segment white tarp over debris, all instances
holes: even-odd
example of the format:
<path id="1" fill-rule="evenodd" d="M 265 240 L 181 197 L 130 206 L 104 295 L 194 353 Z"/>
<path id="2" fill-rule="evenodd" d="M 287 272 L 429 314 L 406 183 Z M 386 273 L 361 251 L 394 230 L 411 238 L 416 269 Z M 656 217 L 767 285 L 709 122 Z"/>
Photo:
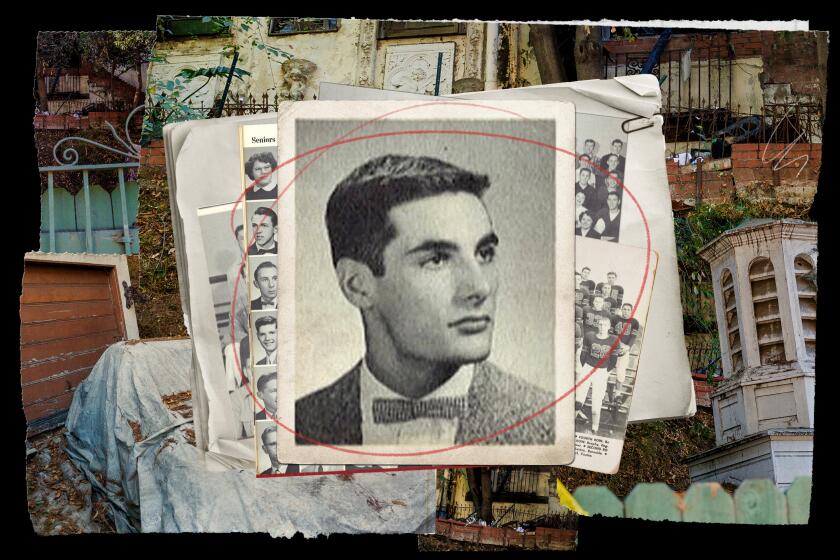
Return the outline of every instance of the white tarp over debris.
<path id="1" fill-rule="evenodd" d="M 88 478 L 95 489 L 106 494 L 113 506 L 115 524 L 119 532 L 269 532 L 272 536 L 291 537 L 298 531 L 309 537 L 332 533 L 434 533 L 435 470 L 355 474 L 351 476 L 326 475 L 257 479 L 253 470 L 209 471 L 195 445 L 190 407 L 183 402 L 172 407 L 173 396 L 190 390 L 191 340 L 158 340 L 118 343 L 108 348 L 85 381 L 77 388 L 66 422 L 69 455 Z"/>

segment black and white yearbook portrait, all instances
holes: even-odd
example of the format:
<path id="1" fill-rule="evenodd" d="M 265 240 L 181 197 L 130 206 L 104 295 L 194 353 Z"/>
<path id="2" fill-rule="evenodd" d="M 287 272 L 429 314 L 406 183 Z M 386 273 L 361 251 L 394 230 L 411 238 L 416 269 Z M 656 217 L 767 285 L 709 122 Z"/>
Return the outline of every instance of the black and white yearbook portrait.
<path id="1" fill-rule="evenodd" d="M 387 455 L 381 462 L 425 465 L 464 459 L 489 464 L 563 464 L 573 460 L 574 394 L 555 402 L 574 385 L 573 282 L 574 254 L 574 218 L 571 205 L 575 159 L 552 148 L 574 146 L 574 110 L 568 103 L 506 102 L 468 109 L 442 103 L 415 109 L 411 101 L 364 105 L 334 101 L 314 107 L 299 103 L 280 123 L 281 148 L 303 153 L 353 135 L 369 137 L 316 151 L 283 173 L 299 173 L 290 192 L 277 205 L 278 268 L 277 319 L 281 335 L 278 353 L 280 420 L 292 423 L 295 433 L 278 433 L 280 455 L 295 463 L 338 463 L 349 455 L 336 447 Z M 403 115 L 368 122 L 379 115 L 400 109 Z"/>

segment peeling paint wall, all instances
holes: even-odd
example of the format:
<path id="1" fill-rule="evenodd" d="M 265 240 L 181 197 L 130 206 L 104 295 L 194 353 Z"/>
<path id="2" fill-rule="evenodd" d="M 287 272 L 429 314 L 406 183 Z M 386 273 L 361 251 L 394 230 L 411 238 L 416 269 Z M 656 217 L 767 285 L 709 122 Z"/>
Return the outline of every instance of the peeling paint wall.
<path id="1" fill-rule="evenodd" d="M 376 39 L 376 21 L 340 18 L 338 31 L 321 32 L 276 36 L 268 36 L 269 18 L 256 18 L 256 24 L 247 32 L 240 31 L 235 17 L 232 34 L 227 36 L 170 39 L 158 42 L 154 53 L 165 61 L 151 63 L 149 83 L 170 80 L 184 68 L 231 65 L 231 56 L 225 54 L 225 48 L 236 44 L 239 49 L 238 67 L 251 73 L 242 80 L 233 79 L 229 98 L 246 100 L 249 94 L 259 101 L 265 92 L 272 98 L 281 88 L 286 75 L 281 66 L 282 60 L 272 60 L 266 52 L 253 44 L 254 40 L 289 53 L 295 58 L 311 61 L 317 66 L 307 82 L 304 99 L 315 99 L 320 81 L 382 88 L 384 81 L 387 49 L 392 46 L 449 43 L 454 43 L 453 82 L 466 78 L 484 81 L 485 24 L 481 22 L 466 23 L 466 32 L 462 34 L 388 39 Z M 223 80 L 215 78 L 190 100 L 209 106 L 224 87 Z M 205 81 L 197 78 L 190 85 L 194 90 Z"/>

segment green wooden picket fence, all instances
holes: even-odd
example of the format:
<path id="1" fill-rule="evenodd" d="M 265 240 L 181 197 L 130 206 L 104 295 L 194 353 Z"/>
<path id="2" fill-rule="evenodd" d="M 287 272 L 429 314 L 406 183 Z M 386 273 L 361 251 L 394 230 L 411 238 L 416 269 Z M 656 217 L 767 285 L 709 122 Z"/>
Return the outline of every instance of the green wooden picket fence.
<path id="1" fill-rule="evenodd" d="M 639 483 L 622 502 L 608 488 L 601 486 L 584 486 L 578 488 L 572 493 L 578 503 L 592 515 L 642 519 L 646 520 L 749 524 L 807 524 L 809 518 L 812 480 L 810 476 L 797 478 L 782 494 L 770 480 L 747 480 L 740 485 L 732 497 L 719 483 L 695 483 L 685 492 L 675 492 L 663 483 Z"/>

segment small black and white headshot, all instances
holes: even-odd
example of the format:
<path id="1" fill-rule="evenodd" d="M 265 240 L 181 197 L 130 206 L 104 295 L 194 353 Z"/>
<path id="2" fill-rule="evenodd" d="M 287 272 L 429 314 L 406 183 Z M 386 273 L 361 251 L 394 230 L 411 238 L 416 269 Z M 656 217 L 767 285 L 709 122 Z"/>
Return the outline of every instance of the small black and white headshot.
<path id="1" fill-rule="evenodd" d="M 245 179 L 244 186 L 251 189 L 246 192 L 246 200 L 269 200 L 278 198 L 277 174 L 275 170 L 278 164 L 275 152 L 267 147 L 243 148 L 243 155 L 245 160 L 244 169 Z"/>
<path id="2" fill-rule="evenodd" d="M 252 331 L 251 339 L 256 341 L 253 348 L 252 354 L 255 366 L 277 365 L 278 333 L 276 311 L 253 311 L 250 316 Z"/>
<path id="3" fill-rule="evenodd" d="M 292 475 L 307 471 L 308 467 L 302 468 L 296 464 L 289 464 L 281 463 L 278 457 L 277 438 L 278 424 L 272 420 L 258 420 L 255 424 L 256 428 L 257 452 L 257 472 L 261 475 Z"/>
<path id="4" fill-rule="evenodd" d="M 277 215 L 274 209 L 272 209 L 270 203 L 262 202 L 248 202 L 247 205 L 250 228 L 248 238 L 248 254 L 254 256 L 258 255 L 277 254 Z"/>
<path id="5" fill-rule="evenodd" d="M 275 255 L 270 256 L 258 256 L 248 257 L 248 262 L 251 275 L 252 285 L 250 289 L 251 297 L 251 302 L 250 307 L 252 311 L 273 309 L 277 309 L 278 277 L 278 269 Z"/>
<path id="6" fill-rule="evenodd" d="M 562 386 L 573 387 L 572 355 L 574 346 L 571 323 L 573 283 L 563 264 L 573 265 L 572 207 L 557 202 L 572 195 L 575 159 L 535 145 L 491 136 L 504 135 L 533 139 L 545 145 L 573 144 L 572 134 L 558 142 L 558 122 L 541 114 L 535 119 L 399 120 L 378 122 L 365 133 L 468 128 L 488 136 L 453 134 L 434 136 L 396 135 L 370 142 L 350 143 L 328 151 L 296 179 L 292 199 L 279 213 L 281 283 L 294 282 L 294 293 L 283 292 L 278 303 L 278 322 L 291 328 L 295 339 L 278 353 L 279 370 L 295 372 L 281 377 L 278 414 L 294 420 L 295 436 L 280 434 L 280 448 L 298 463 L 333 463 L 345 455 L 323 445 L 357 447 L 359 451 L 406 453 L 418 449 L 437 449 L 463 445 L 445 457 L 506 463 L 526 460 L 569 462 L 573 457 L 573 404 L 569 398 L 561 407 L 552 406 Z M 361 121 L 298 119 L 292 134 L 297 154 L 329 143 L 359 125 Z M 443 456 L 394 456 L 396 464 L 430 464 Z M 292 252 L 285 244 L 286 235 L 293 237 Z"/>
<path id="7" fill-rule="evenodd" d="M 257 368 L 256 379 L 256 397 L 265 410 L 255 407 L 255 420 L 263 420 L 272 419 L 276 416 L 277 400 L 277 374 L 276 370 L 269 370 L 266 368 Z"/>

